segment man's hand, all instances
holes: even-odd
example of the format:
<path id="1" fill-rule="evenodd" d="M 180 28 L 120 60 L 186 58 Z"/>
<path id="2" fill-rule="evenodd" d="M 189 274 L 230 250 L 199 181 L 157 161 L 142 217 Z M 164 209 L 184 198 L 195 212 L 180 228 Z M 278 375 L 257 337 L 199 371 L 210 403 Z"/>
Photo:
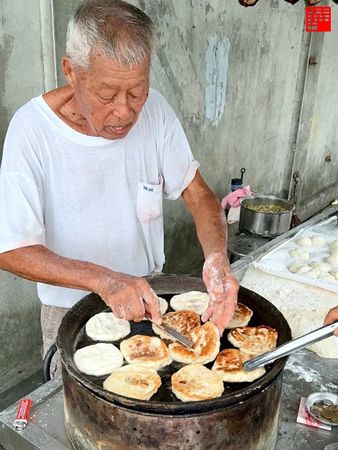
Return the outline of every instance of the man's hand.
<path id="1" fill-rule="evenodd" d="M 336 321 L 338 321 L 338 305 L 337 307 L 330 309 L 324 320 L 324 325 L 328 325 Z M 334 331 L 334 335 L 338 337 L 338 326 Z"/>
<path id="2" fill-rule="evenodd" d="M 208 307 L 201 319 L 205 322 L 209 320 L 217 326 L 221 337 L 226 325 L 231 319 L 234 313 L 235 307 L 237 303 L 237 294 L 239 287 L 238 283 L 232 273 L 227 257 L 222 252 L 215 252 L 208 256 L 203 267 L 203 279 L 209 294 L 209 302 Z"/>
<path id="3" fill-rule="evenodd" d="M 148 283 L 144 278 L 136 277 L 120 273 L 114 273 L 114 277 L 105 274 L 99 282 L 96 292 L 112 310 L 118 318 L 127 320 L 142 321 L 147 315 L 156 323 L 161 324 L 161 316 L 159 308 L 159 302 L 157 296 Z"/>

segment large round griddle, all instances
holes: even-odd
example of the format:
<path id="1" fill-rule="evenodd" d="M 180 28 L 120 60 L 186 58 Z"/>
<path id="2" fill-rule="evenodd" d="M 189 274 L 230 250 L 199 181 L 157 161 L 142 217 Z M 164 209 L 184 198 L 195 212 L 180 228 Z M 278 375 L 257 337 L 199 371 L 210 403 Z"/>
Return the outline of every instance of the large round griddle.
<path id="1" fill-rule="evenodd" d="M 211 408 L 215 410 L 236 404 L 260 392 L 274 380 L 283 369 L 287 358 L 281 359 L 267 366 L 265 375 L 252 383 L 224 383 L 224 393 L 219 398 L 197 402 L 182 402 L 171 392 L 171 375 L 184 365 L 176 362 L 158 371 L 161 378 L 162 384 L 158 391 L 149 401 L 145 401 L 129 398 L 109 392 L 103 389 L 103 382 L 107 377 L 95 377 L 86 375 L 78 371 L 73 360 L 73 355 L 78 348 L 98 342 L 87 337 L 84 330 L 86 322 L 97 313 L 109 310 L 104 302 L 95 294 L 89 294 L 77 303 L 65 316 L 60 327 L 57 340 L 57 344 L 63 364 L 63 370 L 67 370 L 71 376 L 98 396 L 119 406 L 144 412 L 160 414 L 170 414 L 203 413 Z M 261 296 L 247 289 L 240 287 L 238 301 L 246 305 L 253 310 L 254 314 L 249 324 L 250 326 L 263 325 L 269 325 L 278 331 L 278 346 L 291 339 L 291 332 L 287 321 L 277 308 Z M 125 339 L 137 334 L 154 336 L 150 321 L 143 321 L 138 323 L 131 322 L 131 333 Z M 225 329 L 221 342 L 221 349 L 234 347 L 227 340 L 228 331 Z M 173 294 L 157 293 L 169 302 Z M 112 343 L 119 347 L 120 340 Z M 205 366 L 211 368 L 213 362 Z"/>

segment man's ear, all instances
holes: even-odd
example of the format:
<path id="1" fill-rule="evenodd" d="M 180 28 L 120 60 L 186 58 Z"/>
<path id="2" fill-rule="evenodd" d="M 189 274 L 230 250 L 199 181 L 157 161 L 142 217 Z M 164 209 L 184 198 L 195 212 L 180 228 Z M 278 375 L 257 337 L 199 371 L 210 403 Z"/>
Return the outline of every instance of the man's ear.
<path id="1" fill-rule="evenodd" d="M 68 83 L 71 87 L 74 87 L 76 79 L 76 74 L 69 57 L 64 56 L 66 57 L 63 57 L 62 62 L 63 72 Z"/>

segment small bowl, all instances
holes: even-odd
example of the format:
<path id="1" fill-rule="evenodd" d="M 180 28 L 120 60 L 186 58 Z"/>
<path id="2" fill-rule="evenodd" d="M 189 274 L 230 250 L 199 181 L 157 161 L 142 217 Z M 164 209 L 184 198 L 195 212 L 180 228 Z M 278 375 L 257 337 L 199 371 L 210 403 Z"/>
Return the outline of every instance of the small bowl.
<path id="1" fill-rule="evenodd" d="M 309 395 L 306 400 L 305 405 L 307 412 L 316 420 L 327 425 L 334 426 L 338 426 L 338 421 L 337 423 L 333 423 L 328 421 L 324 419 L 319 418 L 312 413 L 310 409 L 313 405 L 315 402 L 319 401 L 330 400 L 333 404 L 334 405 L 338 405 L 338 395 L 333 393 L 327 392 L 316 392 Z"/>

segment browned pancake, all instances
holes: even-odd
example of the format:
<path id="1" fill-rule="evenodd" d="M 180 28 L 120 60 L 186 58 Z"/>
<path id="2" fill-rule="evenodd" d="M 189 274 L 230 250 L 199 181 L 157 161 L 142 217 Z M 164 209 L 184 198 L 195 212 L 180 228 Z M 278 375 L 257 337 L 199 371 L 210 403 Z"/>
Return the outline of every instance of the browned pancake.
<path id="1" fill-rule="evenodd" d="M 271 350 L 276 347 L 278 334 L 276 330 L 268 326 L 262 325 L 263 326 L 251 327 L 241 327 L 235 328 L 230 331 L 228 335 L 228 339 L 230 343 L 239 348 L 243 354 L 252 355 L 258 355 L 266 352 Z"/>
<path id="2" fill-rule="evenodd" d="M 189 337 L 191 330 L 200 325 L 200 316 L 196 312 L 188 310 L 182 310 L 180 311 L 170 312 L 164 315 L 162 319 L 162 324 L 172 328 L 184 336 Z M 167 339 L 173 341 L 174 339 L 160 329 L 154 324 L 153 324 L 152 328 L 155 333 L 159 335 L 163 339 Z"/>
<path id="3" fill-rule="evenodd" d="M 119 369 L 114 371 L 103 383 L 103 388 L 114 393 L 137 399 L 148 400 L 156 393 L 161 384 L 161 378 L 154 369 L 144 366 L 136 364 L 123 366 Z"/>
<path id="4" fill-rule="evenodd" d="M 230 329 L 238 327 L 242 327 L 247 326 L 253 314 L 253 311 L 249 308 L 243 304 L 239 303 L 238 303 L 235 309 L 234 316 L 226 326 L 227 329 Z"/>
<path id="5" fill-rule="evenodd" d="M 244 355 L 237 349 L 225 349 L 219 353 L 213 366 L 212 370 L 218 373 L 223 376 L 223 381 L 230 382 L 250 382 L 264 375 L 265 371 L 264 367 L 260 368 L 250 371 L 245 371 L 243 368 L 243 363 L 252 357 L 248 355 Z"/>
<path id="6" fill-rule="evenodd" d="M 176 361 L 188 364 L 193 363 L 207 364 L 215 359 L 219 351 L 220 345 L 220 339 L 217 327 L 212 322 L 208 322 L 203 325 L 195 328 L 190 333 L 189 338 L 194 343 L 194 347 L 192 349 L 185 347 L 179 343 L 175 342 L 169 345 L 169 350 L 172 358 Z"/>
<path id="7" fill-rule="evenodd" d="M 208 399 L 220 397 L 224 389 L 223 381 L 221 376 L 200 364 L 191 364 L 186 366 L 185 366 L 172 375 L 171 380 L 173 393 L 182 401 L 200 401 Z"/>
<path id="8" fill-rule="evenodd" d="M 165 366 L 169 365 L 172 361 L 167 347 L 163 341 L 157 337 L 154 337 L 142 335 L 136 335 L 121 342 L 120 346 L 120 350 L 127 362 L 131 364 L 140 364 L 144 366 L 151 367 L 157 370 Z"/>

